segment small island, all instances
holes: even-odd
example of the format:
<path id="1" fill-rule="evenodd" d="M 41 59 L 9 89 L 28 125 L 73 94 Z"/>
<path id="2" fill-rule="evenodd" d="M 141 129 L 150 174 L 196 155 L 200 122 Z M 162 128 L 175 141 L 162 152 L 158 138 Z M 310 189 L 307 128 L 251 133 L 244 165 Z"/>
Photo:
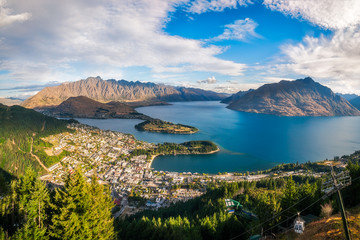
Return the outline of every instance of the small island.
<path id="1" fill-rule="evenodd" d="M 214 143 L 210 141 L 189 141 L 180 144 L 174 143 L 169 143 L 165 142 L 165 143 L 158 144 L 152 149 L 134 149 L 128 157 L 130 159 L 135 156 L 146 155 L 148 159 L 153 160 L 156 156 L 163 155 L 178 155 L 201 154 L 212 154 L 217 152 L 221 149 Z"/>
<path id="2" fill-rule="evenodd" d="M 155 119 L 151 120 L 147 120 L 143 122 L 136 125 L 135 126 L 136 129 L 140 131 L 145 131 L 162 133 L 179 134 L 193 134 L 199 131 L 198 130 L 198 129 L 194 127 L 180 124 L 176 124 L 169 122 L 163 121 L 158 119 Z"/>

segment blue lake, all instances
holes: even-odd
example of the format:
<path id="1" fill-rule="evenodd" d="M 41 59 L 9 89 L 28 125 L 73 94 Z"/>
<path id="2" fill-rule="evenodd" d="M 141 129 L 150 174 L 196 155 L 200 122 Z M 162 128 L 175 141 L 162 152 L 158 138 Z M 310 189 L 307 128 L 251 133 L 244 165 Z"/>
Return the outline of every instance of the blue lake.
<path id="1" fill-rule="evenodd" d="M 140 132 L 133 127 L 142 120 L 112 119 L 101 120 L 95 119 L 78 119 L 80 122 L 101 128 L 133 134 L 137 139 L 155 143 L 164 142 L 174 142 L 179 143 L 192 140 L 210 140 L 214 142 L 221 148 L 220 152 L 210 155 L 192 155 L 160 156 L 155 159 L 152 165 L 156 170 L 201 172 L 209 173 L 243 171 L 250 171 L 266 169 L 280 163 L 316 161 L 352 153 L 360 148 L 360 117 L 281 117 L 269 115 L 239 112 L 227 109 L 225 104 L 217 102 L 178 102 L 168 106 L 153 106 L 136 109 L 140 112 L 152 117 L 176 123 L 180 123 L 197 127 L 201 131 L 192 135 L 177 135 L 156 133 Z"/>

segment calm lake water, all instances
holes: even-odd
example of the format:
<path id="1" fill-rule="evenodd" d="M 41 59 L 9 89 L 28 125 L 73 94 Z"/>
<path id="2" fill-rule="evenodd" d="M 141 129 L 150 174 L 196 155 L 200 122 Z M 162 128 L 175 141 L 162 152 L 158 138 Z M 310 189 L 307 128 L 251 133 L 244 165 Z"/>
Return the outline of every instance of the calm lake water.
<path id="1" fill-rule="evenodd" d="M 243 171 L 250 171 L 266 169 L 280 163 L 316 161 L 352 153 L 360 148 L 360 117 L 282 117 L 260 114 L 239 112 L 227 109 L 225 104 L 217 102 L 178 102 L 168 106 L 157 106 L 138 108 L 138 111 L 155 118 L 197 127 L 200 131 L 192 135 L 177 135 L 156 133 L 140 132 L 133 127 L 142 120 L 112 119 L 101 120 L 95 119 L 78 119 L 80 122 L 101 128 L 133 134 L 137 139 L 155 143 L 164 142 L 174 142 L 179 143 L 192 140 L 210 140 L 214 142 L 221 148 L 220 152 L 210 155 L 192 155 L 160 156 L 155 159 L 152 165 L 156 170 L 201 172 L 209 173 Z"/>

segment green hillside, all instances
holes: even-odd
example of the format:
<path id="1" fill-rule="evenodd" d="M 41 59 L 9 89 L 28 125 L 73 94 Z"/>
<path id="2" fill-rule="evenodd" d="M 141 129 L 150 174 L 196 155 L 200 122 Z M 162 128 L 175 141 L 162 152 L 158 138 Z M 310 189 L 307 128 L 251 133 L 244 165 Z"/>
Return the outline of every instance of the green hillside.
<path id="1" fill-rule="evenodd" d="M 66 126 L 70 121 L 60 120 L 55 118 L 49 117 L 35 111 L 18 106 L 12 106 L 10 107 L 0 104 L 0 168 L 15 176 L 25 173 L 26 167 L 31 167 L 38 172 L 42 172 L 43 169 L 30 153 L 32 140 L 35 146 L 44 142 L 39 138 L 46 136 L 66 131 L 68 131 Z"/>

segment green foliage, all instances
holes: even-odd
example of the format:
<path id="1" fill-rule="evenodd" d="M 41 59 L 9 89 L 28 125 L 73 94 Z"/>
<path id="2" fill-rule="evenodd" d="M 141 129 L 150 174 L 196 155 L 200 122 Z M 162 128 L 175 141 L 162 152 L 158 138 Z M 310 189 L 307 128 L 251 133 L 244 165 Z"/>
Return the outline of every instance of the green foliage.
<path id="1" fill-rule="evenodd" d="M 285 209 L 286 209 L 293 205 L 298 199 L 298 195 L 295 184 L 294 179 L 293 181 L 292 176 L 290 176 L 285 186 L 284 192 L 283 193 L 282 204 L 282 208 Z"/>
<path id="2" fill-rule="evenodd" d="M 116 225 L 119 239 L 229 239 L 245 231 L 249 223 L 240 219 L 233 215 L 228 214 L 225 210 L 224 198 L 231 196 L 236 195 L 240 189 L 244 188 L 244 181 L 237 183 L 222 183 L 218 186 L 214 185 L 210 187 L 208 192 L 202 196 L 185 202 L 179 202 L 168 208 L 160 209 L 156 211 L 147 211 L 137 214 L 133 217 L 125 220 L 117 220 Z"/>
<path id="3" fill-rule="evenodd" d="M 10 193 L 0 201 L 1 209 L 0 213 L 1 221 L 1 226 L 12 239 L 48 239 L 47 234 L 47 225 L 49 221 L 49 217 L 47 214 L 50 204 L 50 196 L 45 184 L 38 179 L 36 173 L 30 168 L 26 171 L 26 175 L 17 180 L 12 181 Z"/>
<path id="4" fill-rule="evenodd" d="M 33 158 L 30 154 L 31 140 L 32 138 L 35 144 L 45 147 L 48 145 L 39 139 L 46 136 L 63 132 L 69 130 L 65 127 L 70 121 L 60 120 L 55 118 L 49 117 L 35 111 L 18 106 L 8 107 L 0 104 L 0 168 L 1 168 L 16 176 L 19 176 L 25 173 L 25 168 L 30 167 L 38 172 L 42 172 L 43 170 L 36 160 L 35 162 Z"/>
<path id="5" fill-rule="evenodd" d="M 151 120 L 147 120 L 143 122 L 136 125 L 135 126 L 136 129 L 140 131 L 160 132 L 164 133 L 181 134 L 189 134 L 194 133 L 198 131 L 198 129 L 194 127 L 180 124 L 176 124 L 169 122 L 163 121 L 159 119 L 155 119 Z"/>
<path id="6" fill-rule="evenodd" d="M 190 142 L 185 142 L 180 144 L 172 143 L 167 143 L 159 144 L 154 148 L 149 150 L 141 149 L 136 149 L 132 151 L 128 158 L 130 158 L 134 156 L 145 155 L 149 156 L 154 155 L 165 155 L 188 154 L 202 154 L 207 153 L 218 150 L 218 147 L 213 142 L 209 141 L 188 141 Z"/>
<path id="7" fill-rule="evenodd" d="M 360 167 L 359 160 L 353 160 L 355 161 L 350 161 L 347 167 L 350 173 L 350 175 L 352 179 L 352 184 L 348 187 L 343 190 L 342 189 L 343 200 L 344 198 L 344 203 L 346 207 L 350 207 L 355 206 L 360 203 L 360 175 Z"/>
<path id="8" fill-rule="evenodd" d="M 63 150 L 59 155 L 55 156 L 49 156 L 45 153 L 44 149 L 41 148 L 34 152 L 35 156 L 36 154 L 44 164 L 44 165 L 48 167 L 53 165 L 54 164 L 58 162 L 66 156 L 70 155 L 70 152 Z"/>
<path id="9" fill-rule="evenodd" d="M 38 179 L 36 174 L 33 170 L 28 170 L 25 176 L 11 182 L 9 193 L 5 197 L 0 200 L 0 239 L 5 239 L 5 235 L 10 239 L 113 239 L 114 235 L 113 220 L 111 215 L 111 211 L 113 204 L 108 188 L 98 184 L 95 178 L 90 182 L 86 181 L 81 172 L 77 171 L 72 175 L 68 175 L 64 188 L 60 189 L 56 189 L 54 194 L 50 193 L 45 184 Z"/>
<path id="10" fill-rule="evenodd" d="M 56 239 L 112 239 L 114 235 L 113 228 L 113 220 L 111 214 L 111 210 L 114 205 L 110 196 L 109 190 L 98 183 L 94 177 L 90 184 L 86 181 L 80 170 L 76 170 L 73 174 L 68 176 L 66 180 L 64 189 L 56 189 L 52 210 L 54 213 L 52 217 L 52 224 L 50 228 L 50 236 Z"/>

